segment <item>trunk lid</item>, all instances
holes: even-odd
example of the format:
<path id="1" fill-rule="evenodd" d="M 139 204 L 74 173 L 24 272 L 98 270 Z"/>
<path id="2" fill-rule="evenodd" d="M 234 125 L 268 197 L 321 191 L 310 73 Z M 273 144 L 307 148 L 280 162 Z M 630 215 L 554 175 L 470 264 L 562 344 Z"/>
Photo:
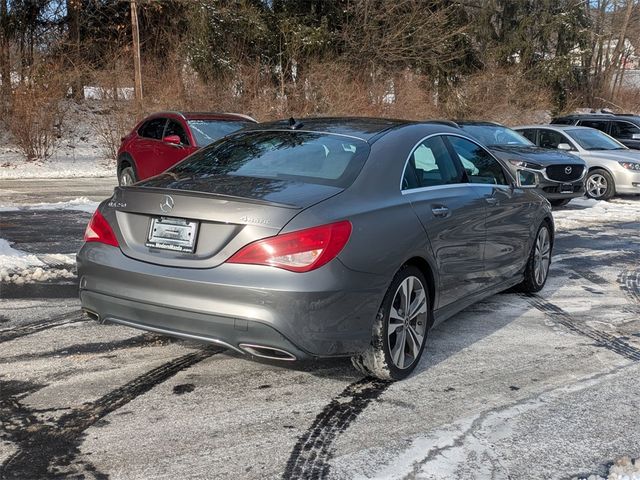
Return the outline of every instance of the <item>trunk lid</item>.
<path id="1" fill-rule="evenodd" d="M 164 174 L 135 186 L 117 187 L 104 213 L 113 228 L 124 254 L 138 260 L 161 265 L 192 268 L 211 268 L 221 264 L 242 247 L 254 241 L 275 235 L 299 212 L 312 205 L 341 192 L 338 187 L 268 179 L 241 177 L 227 177 L 220 183 L 215 179 L 169 182 Z M 153 219 L 163 217 L 198 222 L 197 236 L 193 253 L 168 250 L 147 246 Z M 164 182 L 170 188 L 162 188 Z"/>

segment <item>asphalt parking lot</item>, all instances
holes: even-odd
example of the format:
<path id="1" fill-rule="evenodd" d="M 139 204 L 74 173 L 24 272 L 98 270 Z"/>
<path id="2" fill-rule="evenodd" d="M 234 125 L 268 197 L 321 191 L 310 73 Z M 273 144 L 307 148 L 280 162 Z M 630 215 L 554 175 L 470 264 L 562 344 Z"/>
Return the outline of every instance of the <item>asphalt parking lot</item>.
<path id="1" fill-rule="evenodd" d="M 606 478 L 613 462 L 623 457 L 640 458 L 640 197 L 610 201 L 605 212 L 584 201 L 557 211 L 558 230 L 552 268 L 546 288 L 535 297 L 505 292 L 467 309 L 430 332 L 425 354 L 415 374 L 403 382 L 387 383 L 360 377 L 346 359 L 288 365 L 249 361 L 232 352 L 112 325 L 99 325 L 80 314 L 74 278 L 56 279 L 46 283 L 0 283 L 0 479 L 76 478 L 103 479 L 307 478 L 540 479 Z M 0 236 L 25 252 L 71 254 L 78 248 L 89 213 L 73 211 L 21 210 L 0 212 Z M 29 189 L 14 186 L 14 194 L 2 194 L 1 201 L 20 203 L 29 197 Z M 36 201 L 66 200 L 68 185 Z M 86 189 L 95 193 L 107 187 L 87 181 Z"/>

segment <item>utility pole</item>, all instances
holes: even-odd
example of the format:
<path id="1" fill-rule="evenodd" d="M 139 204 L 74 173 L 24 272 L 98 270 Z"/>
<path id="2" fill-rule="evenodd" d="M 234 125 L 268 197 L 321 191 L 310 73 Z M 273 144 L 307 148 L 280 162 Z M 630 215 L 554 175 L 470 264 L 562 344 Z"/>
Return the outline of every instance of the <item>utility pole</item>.
<path id="1" fill-rule="evenodd" d="M 130 0 L 132 29 L 133 45 L 134 65 L 135 98 L 137 114 L 140 115 L 142 111 L 142 102 L 143 98 L 142 85 L 141 71 L 140 48 L 139 31 L 137 9 L 137 5 L 136 0 Z"/>

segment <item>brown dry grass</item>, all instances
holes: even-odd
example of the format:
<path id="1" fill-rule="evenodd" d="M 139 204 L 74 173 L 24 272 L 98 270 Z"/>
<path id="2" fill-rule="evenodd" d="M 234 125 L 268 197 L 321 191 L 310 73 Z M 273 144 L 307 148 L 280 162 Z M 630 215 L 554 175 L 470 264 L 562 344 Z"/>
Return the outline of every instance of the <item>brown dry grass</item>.
<path id="1" fill-rule="evenodd" d="M 45 72 L 34 72 L 30 79 L 13 89 L 11 107 L 6 119 L 6 125 L 11 132 L 18 147 L 29 161 L 48 159 L 54 152 L 61 135 L 66 111 L 62 99 L 66 91 L 65 84 L 54 67 Z"/>

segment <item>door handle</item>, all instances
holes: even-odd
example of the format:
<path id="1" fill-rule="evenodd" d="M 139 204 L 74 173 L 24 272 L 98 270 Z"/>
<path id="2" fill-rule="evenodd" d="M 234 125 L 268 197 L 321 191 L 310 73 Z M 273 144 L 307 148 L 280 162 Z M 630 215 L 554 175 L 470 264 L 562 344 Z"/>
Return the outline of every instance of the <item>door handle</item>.
<path id="1" fill-rule="evenodd" d="M 486 202 L 491 205 L 496 205 L 498 202 L 498 198 L 493 196 L 487 196 L 489 197 L 485 197 Z"/>
<path id="2" fill-rule="evenodd" d="M 441 217 L 439 218 L 445 217 L 448 215 L 449 211 L 448 207 L 444 206 L 438 206 L 436 207 L 432 207 L 432 212 L 435 217 Z"/>

